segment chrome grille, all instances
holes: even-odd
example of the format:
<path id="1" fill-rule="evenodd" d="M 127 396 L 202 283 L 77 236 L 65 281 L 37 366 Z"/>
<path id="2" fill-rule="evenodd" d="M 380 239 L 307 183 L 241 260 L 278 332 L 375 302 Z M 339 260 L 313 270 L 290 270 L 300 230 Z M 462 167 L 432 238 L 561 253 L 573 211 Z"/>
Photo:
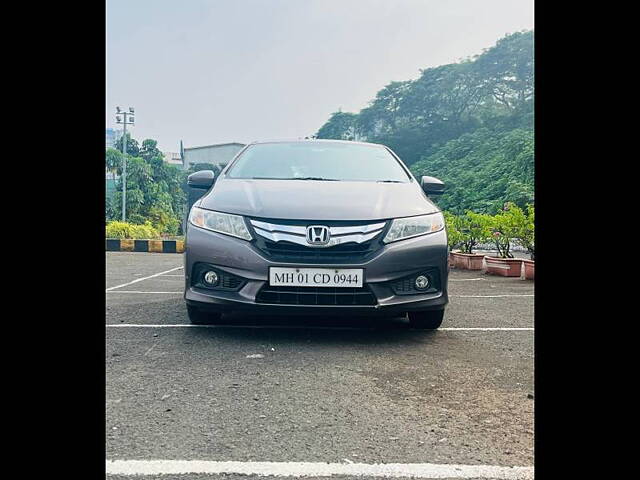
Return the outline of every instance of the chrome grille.
<path id="1" fill-rule="evenodd" d="M 382 240 L 390 222 L 380 221 L 329 221 L 307 220 L 280 220 L 259 218 L 261 219 L 249 219 L 249 225 L 254 235 L 253 244 L 260 250 L 272 261 L 287 263 L 322 264 L 336 264 L 361 263 L 371 258 L 384 246 Z M 330 240 L 328 245 L 311 245 L 307 243 L 307 227 L 319 225 L 325 226 L 329 228 Z"/>
<path id="2" fill-rule="evenodd" d="M 271 223 L 252 219 L 249 221 L 254 229 L 255 233 L 275 243 L 282 242 L 288 242 L 304 246 L 310 248 L 328 248 L 349 243 L 363 244 L 373 239 L 383 231 L 387 222 L 379 222 L 361 225 L 349 225 L 329 226 L 330 239 L 326 245 L 319 246 L 315 245 L 310 245 L 307 241 L 307 226 L 303 225 L 292 225 Z M 319 224 L 323 222 L 314 222 L 314 224 Z"/>

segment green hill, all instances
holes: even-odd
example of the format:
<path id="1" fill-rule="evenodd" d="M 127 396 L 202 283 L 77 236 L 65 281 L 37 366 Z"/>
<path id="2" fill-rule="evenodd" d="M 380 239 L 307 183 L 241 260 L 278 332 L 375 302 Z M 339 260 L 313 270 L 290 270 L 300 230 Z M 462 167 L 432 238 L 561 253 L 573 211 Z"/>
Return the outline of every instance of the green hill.
<path id="1" fill-rule="evenodd" d="M 316 138 L 328 138 L 367 141 L 388 145 L 405 161 L 415 175 L 433 175 L 447 182 L 447 192 L 437 201 L 442 208 L 460 212 L 466 209 L 493 213 L 508 200 L 522 206 L 533 201 L 534 163 L 533 115 L 534 93 L 533 70 L 533 31 L 523 31 L 506 36 L 479 55 L 461 62 L 423 70 L 418 79 L 391 83 L 378 92 L 375 99 L 358 113 L 335 112 L 316 134 Z"/>

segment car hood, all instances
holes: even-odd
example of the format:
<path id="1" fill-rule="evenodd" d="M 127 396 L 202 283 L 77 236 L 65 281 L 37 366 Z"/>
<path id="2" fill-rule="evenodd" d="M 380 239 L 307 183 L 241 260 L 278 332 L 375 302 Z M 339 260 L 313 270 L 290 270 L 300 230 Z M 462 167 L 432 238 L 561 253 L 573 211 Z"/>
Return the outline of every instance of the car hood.
<path id="1" fill-rule="evenodd" d="M 335 220 L 376 220 L 433 213 L 440 210 L 427 197 L 422 190 L 415 182 L 405 183 L 385 183 L 334 181 L 238 179 L 219 178 L 213 187 L 199 202 L 200 207 L 221 212 L 272 219 Z"/>

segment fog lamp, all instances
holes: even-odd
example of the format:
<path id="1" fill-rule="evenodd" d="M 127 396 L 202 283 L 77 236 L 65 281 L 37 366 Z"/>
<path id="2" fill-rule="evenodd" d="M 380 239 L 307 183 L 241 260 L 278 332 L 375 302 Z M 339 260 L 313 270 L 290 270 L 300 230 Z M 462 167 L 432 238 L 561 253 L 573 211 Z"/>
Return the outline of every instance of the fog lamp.
<path id="1" fill-rule="evenodd" d="M 203 279 L 205 283 L 211 286 L 213 286 L 217 284 L 219 279 L 218 274 L 214 271 L 207 271 L 204 275 Z"/>
<path id="2" fill-rule="evenodd" d="M 428 277 L 424 275 L 421 275 L 415 278 L 415 285 L 418 290 L 423 290 L 428 288 L 430 283 Z"/>

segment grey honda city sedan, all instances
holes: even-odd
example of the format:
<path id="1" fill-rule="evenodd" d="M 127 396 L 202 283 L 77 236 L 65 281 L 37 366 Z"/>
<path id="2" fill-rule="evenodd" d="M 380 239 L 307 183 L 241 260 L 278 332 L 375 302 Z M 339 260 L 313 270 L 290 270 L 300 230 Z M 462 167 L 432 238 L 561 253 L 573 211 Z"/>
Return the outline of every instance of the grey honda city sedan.
<path id="1" fill-rule="evenodd" d="M 188 176 L 191 206 L 187 221 L 184 259 L 185 279 L 185 299 L 190 320 L 196 324 L 215 324 L 225 312 L 288 314 L 408 315 L 411 327 L 436 330 L 441 324 L 447 302 L 448 260 L 447 236 L 442 212 L 428 197 L 442 193 L 445 185 L 437 179 L 424 176 L 419 183 L 399 158 L 389 148 L 377 144 L 330 140 L 256 142 L 248 145 L 216 176 L 208 169 Z"/>

